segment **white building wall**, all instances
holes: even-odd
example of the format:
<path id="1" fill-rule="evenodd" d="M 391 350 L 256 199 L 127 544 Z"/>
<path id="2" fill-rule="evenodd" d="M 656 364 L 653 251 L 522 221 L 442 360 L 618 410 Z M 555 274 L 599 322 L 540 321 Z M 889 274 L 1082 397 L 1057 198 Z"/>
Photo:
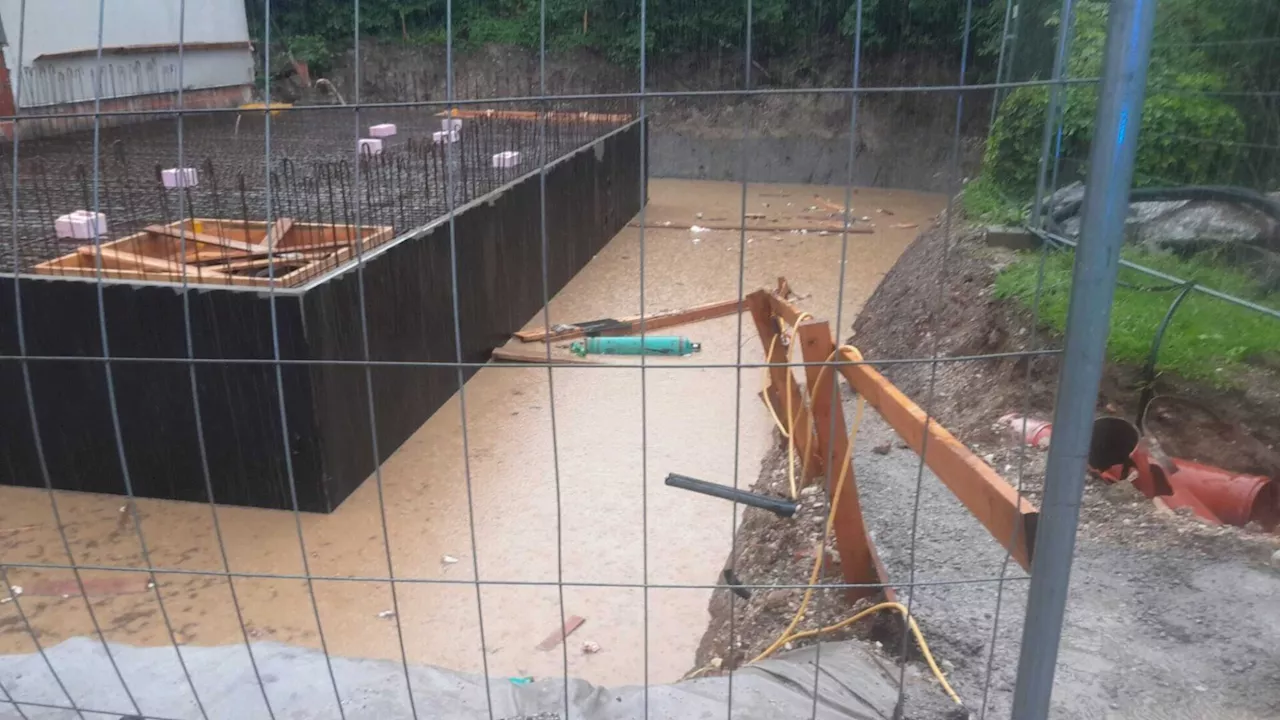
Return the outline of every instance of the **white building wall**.
<path id="1" fill-rule="evenodd" d="M 0 0 L 0 17 L 7 42 L 4 58 L 20 108 L 94 100 L 94 78 L 98 76 L 99 8 L 104 8 L 101 26 L 104 54 L 101 63 L 104 99 L 177 91 L 179 58 L 177 50 L 130 50 L 131 46 L 176 45 L 181 38 L 186 47 L 183 54 L 182 83 L 187 91 L 253 84 L 254 67 L 243 0 L 187 0 L 183 19 L 180 0 L 25 0 L 25 22 L 21 21 L 23 0 Z M 237 43 L 236 48 L 201 48 L 207 43 Z M 75 57 L 57 57 L 74 51 L 87 51 Z M 22 58 L 17 57 L 21 38 Z"/>

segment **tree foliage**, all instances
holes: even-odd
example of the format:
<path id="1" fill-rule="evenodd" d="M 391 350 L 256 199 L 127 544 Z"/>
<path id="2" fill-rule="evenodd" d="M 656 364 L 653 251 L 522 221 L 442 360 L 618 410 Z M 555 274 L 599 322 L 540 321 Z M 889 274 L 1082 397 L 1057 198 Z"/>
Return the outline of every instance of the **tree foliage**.
<path id="1" fill-rule="evenodd" d="M 1275 137 L 1275 109 L 1258 103 L 1256 92 L 1276 76 L 1271 59 L 1235 44 L 1241 33 L 1255 34 L 1280 28 L 1280 10 L 1249 0 L 1224 0 L 1212 4 L 1196 0 L 1164 0 L 1159 8 L 1135 171 L 1135 183 L 1142 186 L 1231 183 L 1265 186 L 1274 182 L 1274 157 L 1266 158 L 1273 171 L 1259 168 L 1259 153 L 1243 153 L 1241 142 L 1262 136 Z M 1050 91 L 1044 87 L 1023 87 L 1010 94 L 1002 104 L 986 150 L 983 170 L 987 178 L 1011 196 L 1025 197 L 1035 184 Z M 1064 93 L 1063 122 L 1059 139 L 1064 172 L 1082 175 L 1093 138 L 1093 120 L 1099 94 L 1096 85 L 1071 85 Z M 1070 78 L 1096 78 L 1101 74 L 1106 34 L 1107 3 L 1102 0 L 1085 0 L 1077 5 L 1068 68 Z"/>
<path id="2" fill-rule="evenodd" d="M 641 21 L 639 0 L 461 0 L 452 3 L 452 18 L 446 0 L 360 0 L 360 33 L 373 37 L 417 43 L 444 43 L 450 23 L 454 45 L 498 43 L 538 48 L 545 1 L 546 43 L 550 50 L 584 47 L 595 51 L 613 61 L 633 65 L 639 63 Z M 781 55 L 794 55 L 848 45 L 856 28 L 857 0 L 750 0 L 753 59 L 764 60 Z M 648 0 L 644 3 L 645 51 L 651 59 L 690 52 L 741 51 L 746 42 L 747 0 Z M 933 51 L 950 60 L 958 60 L 962 45 L 966 3 L 960 0 L 862 0 L 863 47 L 870 53 L 909 49 Z M 272 36 L 297 56 L 296 44 L 311 61 L 326 62 L 335 47 L 349 46 L 355 30 L 354 0 L 271 0 Z M 974 0 L 972 54 L 995 58 L 1006 5 L 1005 0 Z M 261 38 L 265 24 L 264 0 L 246 0 L 254 33 Z"/>

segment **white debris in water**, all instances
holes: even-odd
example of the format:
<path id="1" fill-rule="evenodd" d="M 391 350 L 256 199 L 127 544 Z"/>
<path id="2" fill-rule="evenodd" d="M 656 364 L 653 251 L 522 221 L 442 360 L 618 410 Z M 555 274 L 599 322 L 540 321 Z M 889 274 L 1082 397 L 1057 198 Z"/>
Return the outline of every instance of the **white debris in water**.
<path id="1" fill-rule="evenodd" d="M 697 219 L 701 219 L 703 218 L 703 214 L 702 212 L 698 212 L 694 214 Z"/>
<path id="2" fill-rule="evenodd" d="M 450 565 L 458 563 L 459 559 L 453 556 L 449 555 L 443 555 L 441 558 L 441 563 L 445 565 Z"/>
<path id="3" fill-rule="evenodd" d="M 709 231 L 709 228 L 704 227 L 696 225 L 692 225 L 690 228 L 690 231 L 695 234 Z"/>
<path id="4" fill-rule="evenodd" d="M 385 610 L 378 613 L 377 617 L 381 619 L 386 619 L 395 617 L 396 613 L 392 610 Z"/>
<path id="5" fill-rule="evenodd" d="M 581 650 L 583 654 L 595 654 L 600 652 L 601 648 L 599 644 L 593 641 L 584 641 L 581 646 Z"/>

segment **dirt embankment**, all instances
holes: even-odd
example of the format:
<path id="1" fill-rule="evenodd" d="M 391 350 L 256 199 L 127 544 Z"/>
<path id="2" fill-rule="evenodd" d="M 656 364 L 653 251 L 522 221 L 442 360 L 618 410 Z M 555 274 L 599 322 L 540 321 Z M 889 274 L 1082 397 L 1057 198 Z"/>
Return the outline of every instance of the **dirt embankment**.
<path id="1" fill-rule="evenodd" d="M 1011 251 L 987 246 L 980 230 L 968 228 L 960 216 L 948 244 L 945 226 L 933 227 L 907 249 L 854 322 L 851 340 L 870 360 L 970 356 L 1060 349 L 1061 337 L 1043 328 L 1032 328 L 1032 313 L 1012 302 L 995 298 L 992 289 L 997 273 L 1016 258 Z M 1169 454 L 1245 473 L 1280 474 L 1280 377 L 1261 368 L 1239 389 L 1217 388 L 1165 373 L 1157 377 L 1147 427 Z M 1021 356 L 954 362 L 891 365 L 884 374 L 968 443 L 997 440 L 994 422 L 1005 413 L 1025 413 L 1050 419 L 1060 362 L 1057 355 Z M 1098 401 L 1098 413 L 1134 418 L 1137 409 L 1141 368 L 1107 364 Z"/>
<path id="2" fill-rule="evenodd" d="M 874 93 L 862 96 L 858 109 L 854 164 L 850 170 L 850 97 L 837 92 L 791 93 L 747 98 L 723 95 L 646 98 L 645 111 L 651 116 L 650 173 L 656 177 L 741 181 L 744 169 L 751 182 L 847 183 L 928 191 L 946 191 L 957 105 L 955 92 Z M 446 99 L 447 66 L 443 48 L 369 42 L 361 43 L 361 102 L 438 101 Z M 454 53 L 454 98 L 528 97 L 544 94 L 539 79 L 543 68 L 536 52 L 518 47 L 490 46 Z M 584 51 L 549 53 L 545 63 L 545 93 L 550 96 L 638 92 L 638 69 L 614 64 Z M 736 90 L 747 86 L 740 53 L 688 55 L 653 64 L 646 79 L 646 90 L 655 93 Z M 851 53 L 845 48 L 831 48 L 829 58 L 776 59 L 753 66 L 752 89 L 838 88 L 851 86 Z M 953 63 L 921 53 L 904 53 L 863 59 L 862 87 L 954 85 L 960 76 Z M 980 162 L 990 108 L 990 92 L 967 93 L 961 135 L 961 166 L 966 173 Z M 355 101 L 354 52 L 335 58 L 328 78 L 347 102 Z M 272 89 L 279 99 L 324 104 L 335 102 L 333 96 L 286 79 Z M 616 110 L 620 102 L 635 110 L 635 100 L 576 101 L 572 107 Z"/>
<path id="3" fill-rule="evenodd" d="M 1054 717 L 1082 720 L 1099 718 L 1263 720 L 1280 711 L 1280 610 L 1273 600 L 1280 591 L 1280 570 L 1268 563 L 1280 536 L 1202 524 L 1192 517 L 1160 510 L 1128 484 L 1109 486 L 1090 480 L 1085 490 L 1052 711 Z M 892 581 L 922 584 L 898 589 L 972 716 L 1009 717 L 1026 606 L 1026 576 L 947 488 L 928 472 L 918 473 L 918 458 L 871 412 L 856 444 L 855 465 L 864 517 Z M 871 360 L 1023 351 L 1032 345 L 1030 319 L 1020 308 L 991 296 L 994 276 L 1012 256 L 989 248 L 957 220 L 955 234 L 938 225 L 925 231 L 882 282 L 856 321 L 853 340 Z M 972 362 L 882 366 L 887 375 L 1038 505 L 1046 451 L 1019 445 L 995 427 L 996 418 L 1013 411 L 1049 416 L 1054 402 L 1058 357 L 994 357 Z M 1280 427 L 1267 387 L 1223 393 L 1165 376 L 1156 391 L 1183 397 L 1177 411 L 1156 412 L 1149 425 L 1175 454 L 1212 463 L 1245 457 L 1265 466 Z M 746 583 L 803 583 L 807 578 L 815 534 L 804 520 L 821 512 L 807 499 L 797 522 L 746 512 L 737 540 L 736 574 Z M 735 648 L 729 646 L 728 590 L 717 590 L 709 607 L 712 619 L 697 656 L 699 669 L 718 656 L 723 664 L 749 659 L 783 630 L 797 607 L 801 590 L 765 591 L 734 603 Z M 1098 411 L 1131 416 L 1136 399 L 1133 370 L 1108 366 Z M 852 628 L 849 641 L 879 643 L 886 663 L 894 663 L 902 647 L 889 618 Z M 806 630 L 857 610 L 833 592 L 818 593 L 825 601 L 800 626 Z M 786 485 L 786 465 L 777 452 L 763 464 L 757 490 L 782 493 Z M 908 717 L 942 718 L 954 708 L 931 706 L 941 691 L 922 697 L 906 696 L 904 711 Z M 1035 333 L 1036 347 L 1056 348 L 1061 340 L 1042 330 Z M 1216 422 L 1197 424 L 1187 406 Z M 917 661 L 906 672 L 928 674 Z M 852 417 L 853 403 L 845 397 L 845 415 Z"/>

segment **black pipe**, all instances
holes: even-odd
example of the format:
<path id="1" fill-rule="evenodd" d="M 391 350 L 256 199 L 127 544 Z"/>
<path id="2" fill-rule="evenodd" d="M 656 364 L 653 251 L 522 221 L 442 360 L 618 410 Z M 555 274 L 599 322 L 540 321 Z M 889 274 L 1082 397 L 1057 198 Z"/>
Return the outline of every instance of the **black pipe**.
<path id="1" fill-rule="evenodd" d="M 1247 188 L 1228 186 L 1186 186 L 1174 188 L 1136 188 L 1130 191 L 1130 203 L 1156 201 L 1179 201 L 1183 200 L 1229 202 L 1247 206 L 1259 211 L 1276 221 L 1280 221 L 1280 203 L 1267 196 Z M 1080 212 L 1083 202 L 1081 198 L 1066 204 L 1048 216 L 1050 228 L 1059 232 L 1061 223 Z"/>
<path id="2" fill-rule="evenodd" d="M 1153 339 L 1148 358 L 1143 370 L 1143 383 L 1139 401 L 1135 424 L 1140 431 L 1144 429 L 1145 418 L 1148 408 L 1154 397 L 1154 388 L 1156 376 L 1156 367 L 1162 342 L 1166 331 L 1179 307 L 1196 285 L 1195 281 L 1188 281 L 1182 287 L 1181 291 L 1174 299 L 1158 327 Z"/>
<path id="3" fill-rule="evenodd" d="M 666 477 L 666 485 L 728 500 L 732 500 L 772 512 L 781 517 L 793 517 L 798 508 L 798 504 L 793 502 L 680 475 L 672 473 Z"/>

